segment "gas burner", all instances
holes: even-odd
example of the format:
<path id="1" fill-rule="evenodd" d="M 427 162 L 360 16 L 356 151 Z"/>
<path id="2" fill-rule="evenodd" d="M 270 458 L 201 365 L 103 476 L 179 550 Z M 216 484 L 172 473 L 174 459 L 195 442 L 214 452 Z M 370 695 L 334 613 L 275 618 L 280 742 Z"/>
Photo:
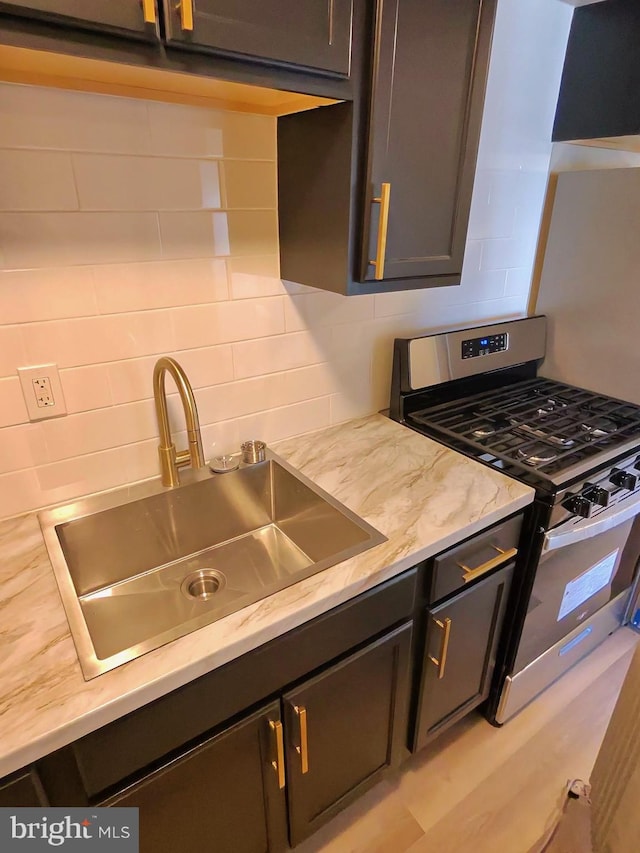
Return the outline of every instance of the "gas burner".
<path id="1" fill-rule="evenodd" d="M 539 443 L 530 447 L 525 447 L 517 449 L 517 456 L 530 466 L 536 467 L 553 462 L 558 458 L 558 453 L 552 448 Z"/>
<path id="2" fill-rule="evenodd" d="M 599 417 L 582 422 L 581 427 L 589 436 L 595 439 L 604 437 L 617 430 L 619 426 L 614 420 L 604 417 Z"/>
<path id="3" fill-rule="evenodd" d="M 567 436 L 550 433 L 548 430 L 534 427 L 526 423 L 521 422 L 516 418 L 511 418 L 511 424 L 518 430 L 528 435 L 537 437 L 558 447 L 565 448 L 571 448 L 576 442 Z"/>
<path id="4" fill-rule="evenodd" d="M 542 415 L 548 414 L 557 411 L 557 410 L 567 408 L 568 403 L 559 397 L 549 397 L 542 403 L 541 403 L 537 410 L 537 414 Z M 535 393 L 540 393 L 539 391 Z"/>
<path id="5" fill-rule="evenodd" d="M 484 423 L 486 424 L 481 424 L 474 429 L 471 434 L 474 438 L 481 439 L 488 438 L 496 433 L 496 426 L 488 423 Z"/>

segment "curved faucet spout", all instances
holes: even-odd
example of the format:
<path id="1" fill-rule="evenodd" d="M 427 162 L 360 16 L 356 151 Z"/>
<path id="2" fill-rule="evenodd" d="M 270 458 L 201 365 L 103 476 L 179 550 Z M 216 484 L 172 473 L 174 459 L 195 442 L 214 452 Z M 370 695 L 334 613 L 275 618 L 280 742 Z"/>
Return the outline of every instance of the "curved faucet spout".
<path id="1" fill-rule="evenodd" d="M 169 357 L 162 357 L 155 364 L 153 375 L 153 384 L 155 404 L 160 436 L 159 455 L 163 486 L 179 486 L 178 468 L 190 464 L 193 469 L 204 467 L 204 459 L 198 414 L 194 394 L 186 373 L 177 361 Z M 172 439 L 168 416 L 165 383 L 166 373 L 170 373 L 175 382 L 180 396 L 185 417 L 188 441 L 188 450 L 177 451 Z"/>

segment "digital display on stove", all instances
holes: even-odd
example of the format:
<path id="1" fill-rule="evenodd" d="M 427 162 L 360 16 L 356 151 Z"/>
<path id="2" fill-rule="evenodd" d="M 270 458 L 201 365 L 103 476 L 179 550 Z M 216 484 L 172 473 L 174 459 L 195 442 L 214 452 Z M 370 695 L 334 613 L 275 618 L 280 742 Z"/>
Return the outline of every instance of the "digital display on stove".
<path id="1" fill-rule="evenodd" d="M 505 351 L 508 349 L 508 333 L 493 335 L 465 340 L 462 343 L 462 359 L 468 359 Z"/>

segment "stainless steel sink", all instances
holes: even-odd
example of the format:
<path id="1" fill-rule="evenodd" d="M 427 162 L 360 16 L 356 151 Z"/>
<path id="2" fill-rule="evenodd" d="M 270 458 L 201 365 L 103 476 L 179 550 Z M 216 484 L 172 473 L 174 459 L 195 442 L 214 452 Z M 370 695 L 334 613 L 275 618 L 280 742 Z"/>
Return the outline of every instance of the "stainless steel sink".
<path id="1" fill-rule="evenodd" d="M 384 541 L 385 537 L 272 453 L 266 461 L 223 474 L 211 474 L 205 469 L 187 472 L 182 486 L 167 491 L 156 482 L 93 497 L 39 514 L 39 518 L 85 678 L 90 679 Z"/>

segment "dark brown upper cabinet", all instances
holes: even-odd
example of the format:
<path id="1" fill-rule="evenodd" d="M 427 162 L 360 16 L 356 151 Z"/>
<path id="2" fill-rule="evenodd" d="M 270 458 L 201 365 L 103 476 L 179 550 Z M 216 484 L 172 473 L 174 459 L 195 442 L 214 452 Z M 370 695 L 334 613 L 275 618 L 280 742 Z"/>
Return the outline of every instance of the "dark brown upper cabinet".
<path id="1" fill-rule="evenodd" d="M 354 27 L 352 74 L 355 96 L 351 103 L 330 106 L 304 115 L 282 117 L 278 123 L 281 266 L 282 278 L 347 295 L 460 284 L 482 115 L 496 0 L 381 0 L 361 12 L 366 20 Z M 360 5 L 355 2 L 355 22 Z"/>
<path id="2" fill-rule="evenodd" d="M 350 67 L 352 0 L 196 0 L 184 0 L 180 3 L 164 0 L 167 41 L 202 48 L 207 48 L 269 63 L 279 63 L 309 68 L 320 72 L 348 76 Z"/>
<path id="3" fill-rule="evenodd" d="M 605 146 L 640 151 L 640 54 L 638 47 L 640 40 L 640 4 L 635 0 L 608 0 L 604 2 L 579 8 L 574 11 L 563 71 L 552 137 L 554 141 L 589 140 L 601 140 Z"/>
<path id="4" fill-rule="evenodd" d="M 460 281 L 480 130 L 494 2 L 476 0 L 380 0 L 377 12 L 370 123 L 368 141 L 368 163 L 362 280 L 426 279 L 448 275 Z"/>
<path id="5" fill-rule="evenodd" d="M 159 39 L 158 14 L 156 0 L 78 0 L 12 0 L 12 2 L 0 2 L 0 11 L 56 23 L 66 24 L 75 27 L 114 31 L 139 37 Z"/>

